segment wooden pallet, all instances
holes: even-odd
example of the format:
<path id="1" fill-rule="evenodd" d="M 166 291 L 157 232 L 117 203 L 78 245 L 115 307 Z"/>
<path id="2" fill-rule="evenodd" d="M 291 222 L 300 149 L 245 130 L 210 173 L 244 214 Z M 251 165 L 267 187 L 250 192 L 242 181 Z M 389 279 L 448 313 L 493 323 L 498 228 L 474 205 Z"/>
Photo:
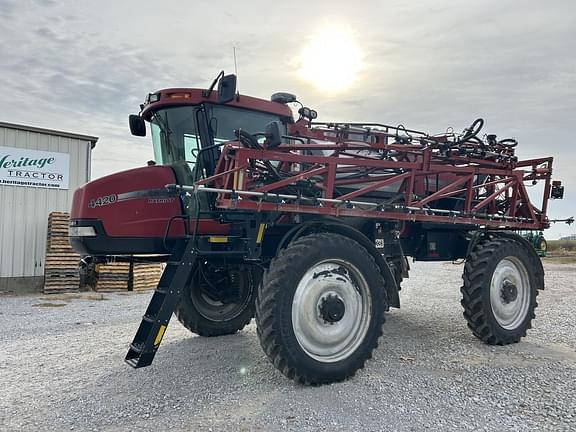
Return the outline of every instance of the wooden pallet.
<path id="1" fill-rule="evenodd" d="M 137 291 L 142 290 L 155 289 L 157 286 L 160 278 L 162 274 L 162 268 L 160 264 L 145 264 L 137 263 L 133 265 L 132 276 L 132 289 Z"/>
<path id="2" fill-rule="evenodd" d="M 80 260 L 80 255 L 75 252 L 70 245 L 68 234 L 69 214 L 62 212 L 51 212 L 48 218 L 47 243 L 45 261 L 44 267 L 45 271 L 44 293 L 52 293 L 77 292 L 80 287 L 79 264 Z"/>
<path id="3" fill-rule="evenodd" d="M 47 247 L 52 250 L 59 250 L 57 249 L 66 250 L 71 250 L 71 246 L 69 242 L 69 238 L 70 237 L 67 236 L 63 237 L 48 237 L 47 242 Z"/>
<path id="4" fill-rule="evenodd" d="M 45 275 L 44 293 L 51 293 L 74 292 L 79 292 L 80 279 L 78 274 L 57 274 L 53 273 Z"/>
<path id="5" fill-rule="evenodd" d="M 96 290 L 101 292 L 124 291 L 128 291 L 129 287 L 130 273 L 130 263 L 111 263 L 107 264 L 101 264 L 96 267 L 97 277 Z"/>
<path id="6" fill-rule="evenodd" d="M 68 286 L 46 287 L 45 285 L 43 292 L 45 294 L 56 294 L 71 293 L 75 293 L 79 292 L 79 288 L 77 287 Z"/>

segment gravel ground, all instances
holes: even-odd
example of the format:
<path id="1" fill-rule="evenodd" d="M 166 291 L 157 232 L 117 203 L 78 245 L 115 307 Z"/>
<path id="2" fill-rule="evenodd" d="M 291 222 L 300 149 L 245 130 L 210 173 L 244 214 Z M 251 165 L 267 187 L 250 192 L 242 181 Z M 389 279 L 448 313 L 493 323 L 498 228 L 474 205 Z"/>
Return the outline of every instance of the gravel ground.
<path id="1" fill-rule="evenodd" d="M 504 347 L 489 347 L 476 340 L 467 329 L 458 303 L 462 266 L 443 263 L 416 263 L 402 293 L 403 307 L 388 314 L 379 348 L 364 370 L 347 382 L 319 387 L 303 387 L 286 379 L 269 363 L 259 346 L 253 323 L 238 335 L 207 339 L 193 336 L 173 319 L 153 366 L 134 371 L 122 361 L 151 294 L 87 294 L 65 297 L 0 297 L 0 430 L 97 430 L 116 431 L 139 430 L 229 430 L 250 431 L 291 430 L 305 431 L 460 430 L 576 430 L 576 265 L 546 265 L 547 290 L 540 296 L 535 326 L 521 343 Z"/>

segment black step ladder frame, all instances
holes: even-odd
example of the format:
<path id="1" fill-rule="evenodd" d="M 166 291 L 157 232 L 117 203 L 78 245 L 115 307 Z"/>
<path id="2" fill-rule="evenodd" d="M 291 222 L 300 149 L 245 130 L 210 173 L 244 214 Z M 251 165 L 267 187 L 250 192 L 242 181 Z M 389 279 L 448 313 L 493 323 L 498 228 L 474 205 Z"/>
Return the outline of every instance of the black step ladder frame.
<path id="1" fill-rule="evenodd" d="M 172 315 L 180 300 L 182 291 L 188 284 L 192 275 L 192 270 L 198 257 L 193 238 L 185 237 L 178 241 L 156 288 L 131 345 L 125 359 L 126 363 L 135 368 L 147 367 L 152 363 L 163 337 Z"/>

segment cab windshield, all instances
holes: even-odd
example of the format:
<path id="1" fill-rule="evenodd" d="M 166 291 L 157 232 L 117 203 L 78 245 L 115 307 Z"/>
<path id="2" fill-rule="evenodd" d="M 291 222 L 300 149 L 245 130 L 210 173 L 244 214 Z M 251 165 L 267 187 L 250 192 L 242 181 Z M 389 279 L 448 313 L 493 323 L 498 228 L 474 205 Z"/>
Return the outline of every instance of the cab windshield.
<path id="1" fill-rule="evenodd" d="M 211 175 L 219 154 L 219 149 L 215 148 L 203 152 L 202 164 L 197 164 L 198 155 L 201 149 L 225 142 L 235 140 L 234 130 L 240 128 L 252 134 L 263 132 L 267 124 L 273 121 L 281 121 L 279 116 L 245 109 L 218 105 L 204 104 L 205 105 L 174 107 L 157 110 L 150 119 L 155 161 L 159 165 L 187 165 L 192 172 L 195 180 L 203 176 Z M 203 165 L 200 169 L 196 165 Z"/>

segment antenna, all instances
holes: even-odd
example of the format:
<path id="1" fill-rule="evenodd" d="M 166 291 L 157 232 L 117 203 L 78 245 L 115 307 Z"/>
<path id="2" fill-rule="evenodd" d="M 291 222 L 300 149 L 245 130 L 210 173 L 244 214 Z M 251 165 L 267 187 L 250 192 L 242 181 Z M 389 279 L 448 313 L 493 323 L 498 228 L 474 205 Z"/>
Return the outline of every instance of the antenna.
<path id="1" fill-rule="evenodd" d="M 237 63 L 236 52 L 236 48 L 237 47 L 233 46 L 233 56 L 235 72 L 236 77 L 238 83 L 238 74 Z M 240 94 L 239 93 L 238 87 L 237 85 L 237 90 L 236 99 L 238 102 Z"/>

